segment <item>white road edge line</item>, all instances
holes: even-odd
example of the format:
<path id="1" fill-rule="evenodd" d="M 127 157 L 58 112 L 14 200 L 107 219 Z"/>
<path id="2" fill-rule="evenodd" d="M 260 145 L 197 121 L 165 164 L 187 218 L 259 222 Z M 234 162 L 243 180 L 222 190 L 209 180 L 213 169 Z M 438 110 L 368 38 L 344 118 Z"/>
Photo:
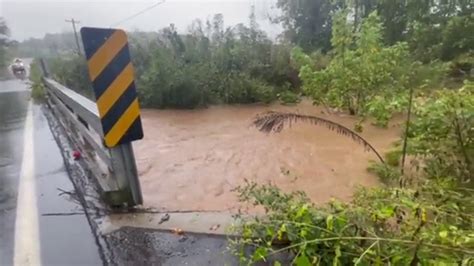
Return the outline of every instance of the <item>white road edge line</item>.
<path id="1" fill-rule="evenodd" d="M 41 265 L 39 230 L 39 223 L 36 190 L 34 150 L 34 136 L 33 132 L 34 128 L 33 121 L 33 108 L 31 100 L 28 106 L 24 130 L 23 154 L 21 170 L 20 174 L 15 227 L 14 250 L 14 266 Z"/>

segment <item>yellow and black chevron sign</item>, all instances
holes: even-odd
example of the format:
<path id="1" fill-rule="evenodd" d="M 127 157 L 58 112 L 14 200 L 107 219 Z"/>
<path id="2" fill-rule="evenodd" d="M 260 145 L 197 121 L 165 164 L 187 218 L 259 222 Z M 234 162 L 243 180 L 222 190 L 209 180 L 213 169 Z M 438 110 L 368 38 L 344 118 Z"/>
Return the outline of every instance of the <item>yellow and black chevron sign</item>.
<path id="1" fill-rule="evenodd" d="M 143 138 L 142 126 L 140 116 L 140 112 L 134 80 L 134 71 L 130 59 L 127 36 L 123 30 L 84 27 L 80 29 L 88 64 L 89 74 L 95 93 L 99 113 L 103 128 L 105 145 L 108 147 L 114 147 L 120 144 Z"/>

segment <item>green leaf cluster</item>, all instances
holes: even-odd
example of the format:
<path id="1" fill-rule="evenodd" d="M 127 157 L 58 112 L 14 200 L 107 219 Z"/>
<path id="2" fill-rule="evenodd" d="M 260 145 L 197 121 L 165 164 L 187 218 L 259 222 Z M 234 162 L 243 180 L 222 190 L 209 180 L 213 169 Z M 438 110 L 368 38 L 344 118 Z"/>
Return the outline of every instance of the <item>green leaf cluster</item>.
<path id="1" fill-rule="evenodd" d="M 473 179 L 474 167 L 473 163 L 474 157 L 474 86 L 472 82 L 466 81 L 465 85 L 460 90 L 448 90 L 448 89 L 437 91 L 428 97 L 420 97 L 415 103 L 415 118 L 410 127 L 409 140 L 409 153 L 422 160 L 419 167 L 424 169 L 428 176 L 436 178 L 447 176 L 457 178 L 460 182 L 473 184 Z"/>
<path id="2" fill-rule="evenodd" d="M 410 59 L 407 43 L 398 43 L 392 46 L 384 47 L 382 41 L 382 24 L 379 17 L 376 13 L 372 13 L 365 19 L 360 28 L 356 33 L 351 32 L 353 27 L 348 21 L 348 11 L 341 11 L 334 16 L 332 42 L 333 48 L 333 59 L 325 69 L 320 70 L 316 69 L 309 63 L 302 65 L 300 71 L 300 77 L 303 83 L 303 91 L 314 98 L 315 102 L 346 111 L 352 114 L 364 116 L 368 115 L 376 118 L 377 125 L 386 126 L 393 113 L 402 110 L 408 102 L 406 95 L 407 89 L 411 82 L 414 64 Z M 294 58 L 305 58 L 301 50 L 294 50 Z"/>
<path id="3" fill-rule="evenodd" d="M 334 200 L 322 206 L 316 206 L 310 203 L 302 192 L 284 193 L 274 186 L 249 183 L 237 189 L 240 199 L 245 202 L 265 208 L 266 216 L 247 219 L 234 230 L 243 237 L 233 240 L 233 250 L 240 256 L 242 264 L 251 264 L 263 261 L 290 261 L 292 265 L 449 265 L 457 264 L 468 265 L 474 260 L 473 191 L 458 190 L 449 182 L 440 183 L 429 181 L 410 189 L 403 189 L 387 187 L 383 188 L 360 189 L 349 204 Z M 280 259 L 275 258 L 280 253 Z"/>

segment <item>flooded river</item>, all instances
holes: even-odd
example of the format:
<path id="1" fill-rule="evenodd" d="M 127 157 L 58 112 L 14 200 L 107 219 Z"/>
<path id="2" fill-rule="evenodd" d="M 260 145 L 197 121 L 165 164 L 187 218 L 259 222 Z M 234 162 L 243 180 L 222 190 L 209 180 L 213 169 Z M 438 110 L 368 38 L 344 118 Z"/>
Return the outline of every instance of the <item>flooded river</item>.
<path id="1" fill-rule="evenodd" d="M 369 160 L 377 160 L 376 156 L 348 138 L 337 134 L 323 127 L 299 123 L 281 133 L 265 135 L 250 125 L 255 115 L 271 110 L 278 111 L 287 111 L 320 116 L 340 123 L 352 129 L 357 119 L 346 115 L 327 114 L 320 108 L 312 106 L 310 102 L 305 101 L 296 106 L 284 106 L 276 104 L 268 106 L 216 106 L 200 110 L 143 110 L 142 114 L 145 136 L 143 140 L 134 143 L 135 152 L 145 201 L 145 205 L 168 210 L 235 210 L 239 205 L 232 189 L 244 183 L 245 179 L 274 184 L 286 191 L 303 190 L 316 203 L 322 203 L 333 197 L 345 200 L 349 199 L 357 186 L 378 186 L 378 178 L 366 171 Z M 398 139 L 401 128 L 398 124 L 392 125 L 387 129 L 380 129 L 366 123 L 362 135 L 381 153 L 389 149 L 392 142 Z"/>

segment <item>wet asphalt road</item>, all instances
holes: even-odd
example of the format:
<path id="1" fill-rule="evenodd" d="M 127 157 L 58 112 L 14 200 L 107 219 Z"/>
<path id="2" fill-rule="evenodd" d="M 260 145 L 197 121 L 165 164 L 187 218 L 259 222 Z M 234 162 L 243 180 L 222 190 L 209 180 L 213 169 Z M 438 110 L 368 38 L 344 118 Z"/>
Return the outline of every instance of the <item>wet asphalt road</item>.
<path id="1" fill-rule="evenodd" d="M 33 209 L 38 225 L 38 239 L 30 238 L 31 245 L 39 247 L 40 263 L 44 265 L 99 265 L 103 264 L 86 218 L 82 215 L 68 215 L 68 214 L 81 212 L 80 206 L 73 202 L 64 195 L 60 195 L 60 189 L 66 191 L 73 190 L 63 163 L 60 151 L 52 135 L 46 119 L 39 106 L 31 105 L 32 109 L 34 154 L 30 156 L 33 160 L 36 197 L 37 206 Z M 28 85 L 20 80 L 0 81 L 0 265 L 14 265 L 15 247 L 16 218 L 23 216 L 17 212 L 17 203 L 23 159 L 25 122 L 30 101 Z M 23 232 L 16 232 L 17 236 L 21 236 Z"/>

